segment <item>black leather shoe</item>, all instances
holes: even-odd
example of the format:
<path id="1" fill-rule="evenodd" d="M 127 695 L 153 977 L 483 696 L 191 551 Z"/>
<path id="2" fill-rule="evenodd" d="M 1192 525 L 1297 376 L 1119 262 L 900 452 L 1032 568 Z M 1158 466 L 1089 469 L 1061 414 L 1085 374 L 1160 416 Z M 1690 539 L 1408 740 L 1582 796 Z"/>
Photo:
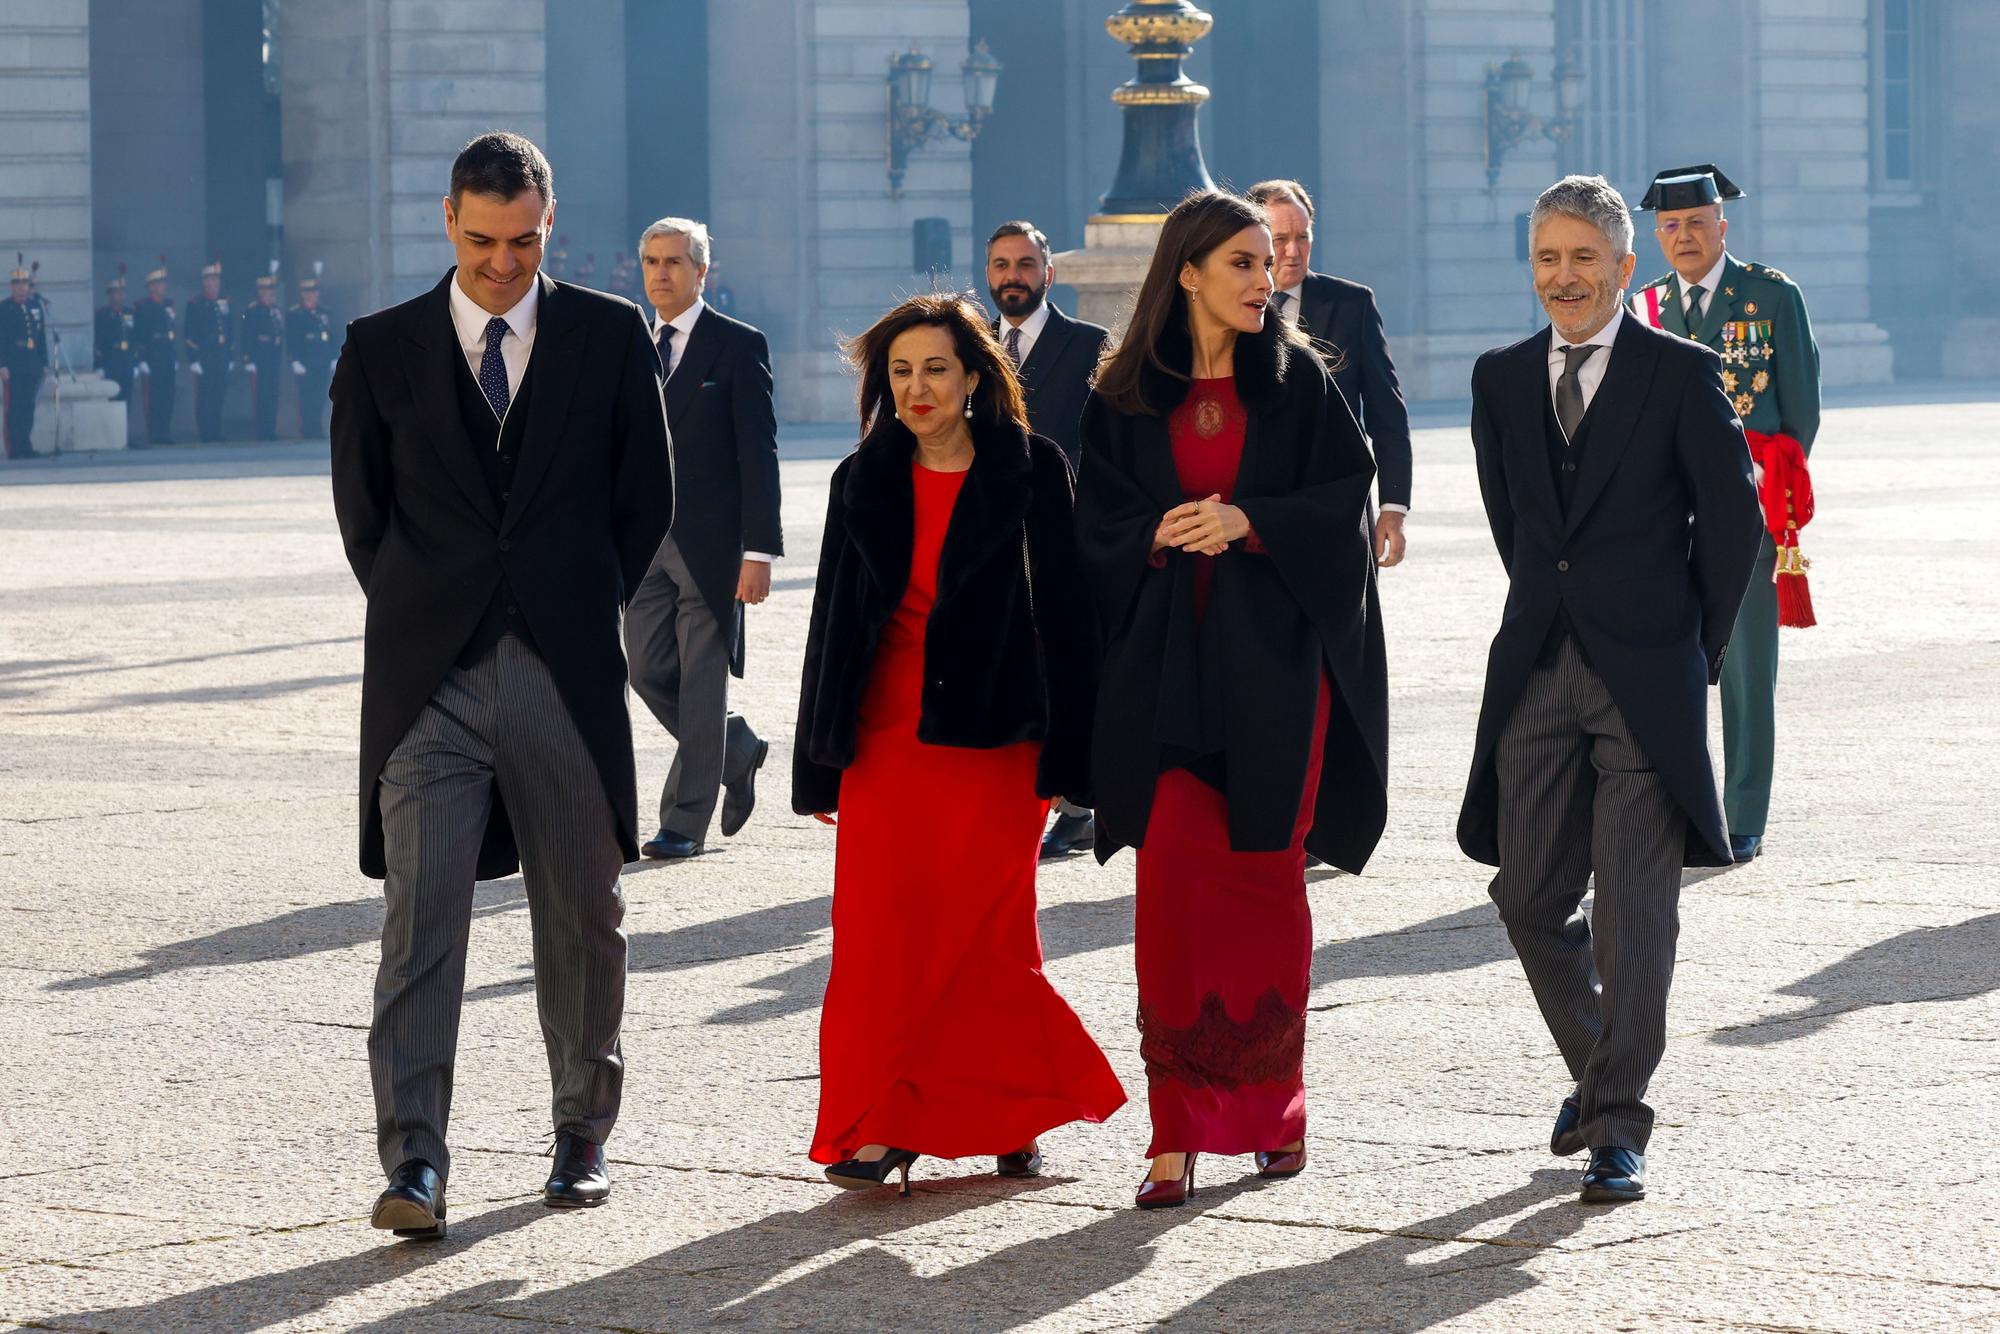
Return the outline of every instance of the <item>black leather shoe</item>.
<path id="1" fill-rule="evenodd" d="M 564 1132 L 557 1136 L 553 1149 L 554 1164 L 544 1190 L 545 1204 L 558 1208 L 582 1208 L 600 1206 L 608 1199 L 609 1187 L 607 1164 L 601 1146 L 571 1132 Z"/>
<path id="2" fill-rule="evenodd" d="M 1042 860 L 1064 857 L 1070 853 L 1092 849 L 1095 841 L 1094 818 L 1090 812 L 1076 813 L 1062 811 L 1043 839 L 1039 855 Z"/>
<path id="3" fill-rule="evenodd" d="M 1645 1199 L 1644 1170 L 1645 1156 L 1637 1151 L 1620 1147 L 1606 1147 L 1592 1150 L 1589 1164 L 1583 1176 L 1581 1198 L 1582 1202 L 1622 1202 Z"/>
<path id="4" fill-rule="evenodd" d="M 1030 1178 L 1040 1176 L 1043 1165 L 1043 1159 L 1038 1147 L 1032 1146 L 996 1157 L 996 1175 L 1009 1178 Z"/>
<path id="5" fill-rule="evenodd" d="M 720 832 L 726 837 L 733 837 L 743 828 L 753 811 L 755 804 L 755 782 L 757 773 L 768 757 L 769 745 L 768 741 L 759 741 L 756 753 L 743 777 L 734 783 L 726 784 L 720 810 Z"/>
<path id="6" fill-rule="evenodd" d="M 1760 854 L 1763 835 L 1739 835 L 1731 833 L 1730 838 L 1732 860 L 1737 863 L 1749 862 Z"/>
<path id="7" fill-rule="evenodd" d="M 699 855 L 704 851 L 703 843 L 662 829 L 655 837 L 640 846 L 642 857 L 649 860 L 670 860 L 683 859 Z"/>
<path id="8" fill-rule="evenodd" d="M 1552 1132 L 1549 1147 L 1552 1154 L 1565 1157 L 1573 1155 L 1584 1150 L 1586 1146 L 1580 1127 L 1580 1105 L 1574 1093 L 1562 1101 Z"/>
<path id="9" fill-rule="evenodd" d="M 433 1167 L 425 1160 L 409 1160 L 400 1165 L 390 1176 L 388 1186 L 378 1197 L 371 1218 L 371 1227 L 391 1231 L 398 1238 L 429 1240 L 442 1239 L 446 1233 L 446 1206 L 443 1182 Z"/>

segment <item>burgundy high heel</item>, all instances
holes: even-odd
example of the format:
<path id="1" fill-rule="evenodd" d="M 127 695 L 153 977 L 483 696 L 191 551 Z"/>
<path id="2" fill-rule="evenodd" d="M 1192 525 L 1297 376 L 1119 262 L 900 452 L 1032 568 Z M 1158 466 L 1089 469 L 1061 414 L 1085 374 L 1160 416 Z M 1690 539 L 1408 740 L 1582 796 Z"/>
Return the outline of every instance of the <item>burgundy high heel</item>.
<path id="1" fill-rule="evenodd" d="M 1284 1150 L 1260 1151 L 1255 1156 L 1259 1176 L 1266 1178 L 1286 1178 L 1298 1175 L 1306 1167 L 1307 1155 L 1303 1140 L 1297 1149 Z"/>
<path id="2" fill-rule="evenodd" d="M 1141 1183 L 1135 1197 L 1136 1208 L 1144 1209 L 1178 1207 L 1185 1204 L 1192 1192 L 1194 1168 L 1198 1153 L 1190 1152 L 1185 1155 L 1183 1172 L 1177 1179 L 1158 1181 L 1149 1179 Z"/>

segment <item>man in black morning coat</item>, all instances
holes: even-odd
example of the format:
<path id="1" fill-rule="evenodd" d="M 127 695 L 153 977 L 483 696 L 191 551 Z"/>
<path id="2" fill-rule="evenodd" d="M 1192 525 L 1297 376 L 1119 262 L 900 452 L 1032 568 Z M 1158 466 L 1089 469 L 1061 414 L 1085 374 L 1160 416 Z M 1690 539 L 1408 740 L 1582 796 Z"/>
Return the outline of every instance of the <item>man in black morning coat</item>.
<path id="1" fill-rule="evenodd" d="M 636 789 L 619 620 L 672 519 L 671 455 L 654 350 L 639 311 L 627 300 L 553 281 L 538 272 L 554 209 L 551 172 L 539 149 L 516 134 L 487 134 L 469 143 L 454 163 L 444 217 L 459 263 L 431 292 L 351 324 L 332 384 L 332 483 L 343 543 L 367 599 L 360 761 L 361 870 L 383 879 L 387 912 L 369 1048 L 381 1162 L 390 1179 L 372 1222 L 403 1235 L 442 1235 L 453 1064 L 474 880 L 521 872 L 531 917 L 538 1004 L 553 1077 L 554 1163 L 544 1194 L 551 1206 L 596 1205 L 609 1193 L 601 1146 L 617 1115 L 623 1073 L 619 1041 L 626 961 L 620 869 L 636 856 Z"/>
<path id="2" fill-rule="evenodd" d="M 1489 889 L 1577 1089 L 1562 1105 L 1550 1145 L 1558 1155 L 1591 1149 L 1584 1200 L 1641 1199 L 1653 1112 L 1642 1096 L 1664 1050 L 1666 998 L 1673 971 L 1681 866 L 1731 863 L 1707 742 L 1707 688 L 1715 683 L 1761 533 L 1748 450 L 1712 351 L 1626 316 L 1620 303 L 1634 264 L 1626 204 L 1601 177 L 1569 176 L 1542 194 L 1530 218 L 1534 286 L 1553 324 L 1523 342 L 1482 355 L 1474 369 L 1471 429 L 1482 496 L 1510 586 L 1500 628 L 1492 645 L 1468 791 L 1457 830 L 1466 854 L 1499 868 Z M 1570 921 L 1594 873 L 1595 905 L 1588 928 Z"/>
<path id="3" fill-rule="evenodd" d="M 1031 431 L 1057 443 L 1075 470 L 1081 463 L 1081 418 L 1097 365 L 1111 334 L 1102 326 L 1065 316 L 1048 297 L 1055 273 L 1047 237 L 1030 222 L 1018 220 L 1001 223 L 988 240 L 987 279 L 990 296 L 999 315 L 993 330 L 1018 371 L 1027 403 Z M 1042 858 L 1059 857 L 1094 847 L 1094 819 L 1089 809 L 1063 800 L 1040 848 Z"/>

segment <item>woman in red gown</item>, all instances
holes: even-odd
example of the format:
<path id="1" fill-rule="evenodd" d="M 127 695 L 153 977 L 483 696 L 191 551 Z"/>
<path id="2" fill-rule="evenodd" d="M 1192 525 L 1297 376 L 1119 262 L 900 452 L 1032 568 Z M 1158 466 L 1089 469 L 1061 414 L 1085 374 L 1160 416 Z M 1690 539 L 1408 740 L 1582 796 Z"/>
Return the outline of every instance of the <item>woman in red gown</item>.
<path id="1" fill-rule="evenodd" d="M 1267 306 L 1273 245 L 1262 207 L 1223 191 L 1193 195 L 1170 213 L 1124 340 L 1103 371 L 1082 423 L 1085 464 L 1077 508 L 1080 542 L 1106 640 L 1093 752 L 1099 859 L 1136 847 L 1139 1018 L 1154 1134 L 1140 1208 L 1184 1203 L 1197 1154 L 1255 1154 L 1262 1176 L 1292 1176 L 1305 1167 L 1304 1037 L 1313 935 L 1303 879 L 1308 853 L 1358 873 L 1381 834 L 1385 809 L 1386 673 L 1369 534 L 1372 461 L 1358 427 L 1302 335 Z"/>
<path id="2" fill-rule="evenodd" d="M 1039 1172 L 1039 1134 L 1072 1120 L 1101 1121 L 1124 1103 L 1124 1092 L 1100 1050 L 1043 974 L 1034 895 L 1038 848 L 1049 799 L 1088 796 L 1087 755 L 1097 639 L 1076 555 L 1069 466 L 1055 444 L 1027 433 L 1021 388 L 980 312 L 955 295 L 908 299 L 853 343 L 865 439 L 834 473 L 807 645 L 794 771 L 794 809 L 824 817 L 837 810 L 833 962 L 821 1022 L 821 1099 L 811 1156 L 842 1187 L 877 1185 L 921 1156 L 995 1155 L 1002 1175 Z"/>

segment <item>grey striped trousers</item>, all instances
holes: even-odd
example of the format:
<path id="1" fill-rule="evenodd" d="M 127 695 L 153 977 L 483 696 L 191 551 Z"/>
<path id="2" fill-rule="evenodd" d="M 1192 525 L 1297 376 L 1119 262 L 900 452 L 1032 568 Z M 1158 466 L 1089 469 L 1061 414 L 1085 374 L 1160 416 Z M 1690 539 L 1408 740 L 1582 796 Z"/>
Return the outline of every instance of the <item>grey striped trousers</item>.
<path id="1" fill-rule="evenodd" d="M 379 786 L 387 865 L 385 926 L 368 1049 L 384 1173 L 413 1158 L 426 1160 L 444 1177 L 450 1168 L 446 1143 L 477 859 L 497 785 L 519 849 L 529 909 L 538 1007 L 552 1077 L 554 1127 L 602 1144 L 616 1119 L 622 1085 L 621 1026 L 626 966 L 620 848 L 602 779 L 542 659 L 511 634 L 468 667 L 452 669 L 386 763 Z"/>
<path id="2" fill-rule="evenodd" d="M 1627 725 L 1604 683 L 1567 633 L 1534 671 L 1497 744 L 1499 870 L 1489 887 L 1543 1015 L 1578 1088 L 1582 1131 L 1588 1146 L 1645 1150 L 1655 1118 L 1643 1095 L 1664 1052 L 1666 1004 L 1674 967 L 1686 818 Z M 1595 895 L 1590 924 L 1570 923 L 1594 871 Z"/>

